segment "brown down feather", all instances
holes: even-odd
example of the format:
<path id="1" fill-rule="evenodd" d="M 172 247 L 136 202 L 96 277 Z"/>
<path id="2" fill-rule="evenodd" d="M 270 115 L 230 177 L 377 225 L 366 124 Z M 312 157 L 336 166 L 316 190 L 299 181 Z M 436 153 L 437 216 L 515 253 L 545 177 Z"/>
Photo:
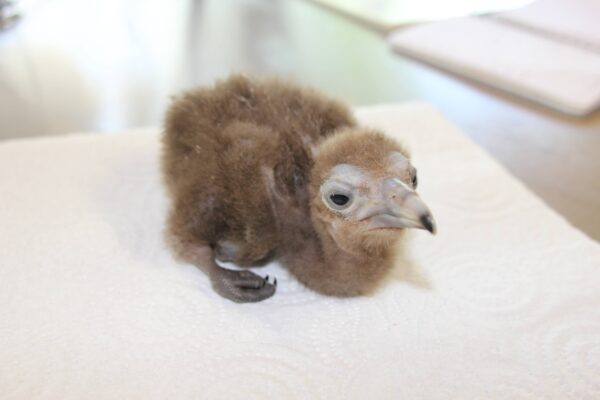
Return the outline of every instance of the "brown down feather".
<path id="1" fill-rule="evenodd" d="M 214 87 L 194 89 L 175 98 L 166 116 L 162 160 L 164 182 L 172 202 L 167 225 L 167 237 L 175 255 L 183 261 L 197 263 L 192 249 L 208 245 L 215 250 L 225 241 L 237 244 L 239 250 L 232 261 L 240 266 L 255 266 L 275 257 L 300 281 L 311 289 L 328 295 L 350 296 L 368 293 L 374 289 L 393 264 L 395 243 L 399 236 L 385 232 L 363 235 L 349 220 L 343 227 L 343 235 L 333 238 L 328 231 L 328 225 L 338 216 L 325 207 L 319 196 L 319 186 L 334 165 L 348 163 L 367 169 L 374 174 L 384 173 L 386 156 L 391 150 L 407 154 L 400 144 L 379 132 L 358 126 L 351 112 L 347 107 L 312 90 L 274 79 L 261 80 L 235 75 L 226 80 L 217 82 Z"/>

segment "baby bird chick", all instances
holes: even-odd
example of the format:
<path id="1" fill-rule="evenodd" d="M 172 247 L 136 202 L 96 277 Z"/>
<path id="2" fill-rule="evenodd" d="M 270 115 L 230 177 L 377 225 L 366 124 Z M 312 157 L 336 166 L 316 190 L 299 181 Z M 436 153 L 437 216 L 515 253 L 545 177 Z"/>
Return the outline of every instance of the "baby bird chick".
<path id="1" fill-rule="evenodd" d="M 337 296 L 355 296 L 371 292 L 393 266 L 395 245 L 405 228 L 421 228 L 435 233 L 435 224 L 429 209 L 416 193 L 417 175 L 406 150 L 397 142 L 379 132 L 358 126 L 348 108 L 313 91 L 275 80 L 255 80 L 240 76 L 234 76 L 211 87 L 191 90 L 174 100 L 166 116 L 162 163 L 165 184 L 172 200 L 167 229 L 168 242 L 178 258 L 197 266 L 207 273 L 216 292 L 234 302 L 255 302 L 273 296 L 277 283 L 247 270 L 236 271 L 223 268 L 215 261 L 230 261 L 242 267 L 261 265 L 275 257 L 303 284 L 320 293 Z"/>

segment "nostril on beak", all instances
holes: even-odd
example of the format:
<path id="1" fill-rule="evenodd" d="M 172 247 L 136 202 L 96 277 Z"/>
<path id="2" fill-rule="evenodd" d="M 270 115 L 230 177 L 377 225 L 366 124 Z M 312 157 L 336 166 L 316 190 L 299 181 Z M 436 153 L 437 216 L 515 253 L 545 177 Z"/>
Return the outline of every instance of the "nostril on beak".
<path id="1" fill-rule="evenodd" d="M 430 233 L 435 234 L 436 232 L 436 226 L 432 216 L 430 215 L 424 215 L 420 217 L 420 221 L 424 228 L 430 232 Z"/>

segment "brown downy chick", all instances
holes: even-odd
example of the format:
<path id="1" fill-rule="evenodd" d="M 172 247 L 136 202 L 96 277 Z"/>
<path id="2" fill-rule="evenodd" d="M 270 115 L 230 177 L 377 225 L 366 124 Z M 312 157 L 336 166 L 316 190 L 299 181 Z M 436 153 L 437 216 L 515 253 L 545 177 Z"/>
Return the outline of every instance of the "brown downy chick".
<path id="1" fill-rule="evenodd" d="M 219 266 L 215 260 L 231 261 L 241 266 L 258 265 L 275 256 L 305 285 L 321 293 L 340 296 L 360 295 L 371 291 L 391 267 L 394 259 L 393 250 L 405 227 L 424 228 L 433 233 L 435 226 L 430 212 L 415 192 L 416 172 L 403 148 L 396 142 L 380 133 L 358 127 L 347 108 L 312 91 L 274 80 L 253 80 L 240 76 L 234 76 L 210 88 L 193 90 L 175 99 L 167 115 L 163 143 L 163 164 L 164 180 L 172 200 L 167 232 L 170 245 L 180 259 L 195 264 L 207 273 L 215 290 L 221 295 L 236 302 L 260 301 L 274 294 L 276 283 L 247 270 L 233 271 Z"/>

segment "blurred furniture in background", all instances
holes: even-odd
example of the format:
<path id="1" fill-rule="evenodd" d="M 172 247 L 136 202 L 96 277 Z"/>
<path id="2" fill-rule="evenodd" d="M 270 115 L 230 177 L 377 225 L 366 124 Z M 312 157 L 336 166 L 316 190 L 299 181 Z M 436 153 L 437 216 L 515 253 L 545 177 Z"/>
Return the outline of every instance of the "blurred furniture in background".
<path id="1" fill-rule="evenodd" d="M 399 27 L 404 26 L 461 17 L 491 13 L 514 9 L 528 4 L 533 0 L 457 0 L 442 2 L 438 0 L 307 0 L 326 9 L 333 11 L 379 32 L 385 33 Z"/>
<path id="2" fill-rule="evenodd" d="M 306 1 L 248 0 L 215 0 L 171 2 L 164 0 L 142 0 L 90 2 L 74 0 L 23 1 L 24 16 L 18 25 L 0 35 L 0 139 L 83 131 L 108 132 L 131 127 L 159 125 L 170 95 L 194 85 L 208 84 L 236 70 L 258 75 L 281 75 L 318 88 L 353 105 L 423 100 L 433 104 L 526 185 L 578 227 L 596 239 L 600 237 L 600 112 L 584 118 L 569 117 L 466 80 L 450 76 L 392 53 L 382 35 Z"/>
<path id="3" fill-rule="evenodd" d="M 533 3 L 513 11 L 495 13 L 490 15 L 465 17 L 397 29 L 388 38 L 392 46 L 400 52 L 437 67 L 549 107 L 574 116 L 585 116 L 600 108 L 600 5 L 597 0 L 537 0 Z"/>
<path id="4" fill-rule="evenodd" d="M 0 32 L 13 26 L 19 18 L 18 14 L 15 10 L 14 1 L 8 0 L 0 0 Z"/>

